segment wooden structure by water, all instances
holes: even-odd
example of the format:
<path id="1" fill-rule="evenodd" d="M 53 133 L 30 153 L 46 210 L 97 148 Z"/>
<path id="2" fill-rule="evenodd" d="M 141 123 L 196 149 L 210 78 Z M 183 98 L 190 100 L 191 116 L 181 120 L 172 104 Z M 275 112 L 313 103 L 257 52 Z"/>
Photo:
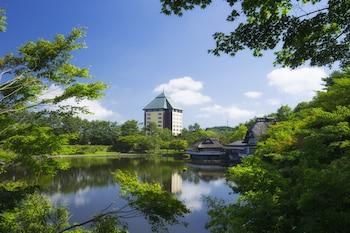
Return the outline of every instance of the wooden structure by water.
<path id="1" fill-rule="evenodd" d="M 248 131 L 243 140 L 239 140 L 226 145 L 222 145 L 216 139 L 212 138 L 207 138 L 193 145 L 187 152 L 191 157 L 192 161 L 200 161 L 209 163 L 226 162 L 239 162 L 244 157 L 254 153 L 255 148 L 257 143 L 261 137 L 267 133 L 268 127 L 276 122 L 275 118 L 264 117 L 262 118 L 257 118 L 255 123 Z"/>

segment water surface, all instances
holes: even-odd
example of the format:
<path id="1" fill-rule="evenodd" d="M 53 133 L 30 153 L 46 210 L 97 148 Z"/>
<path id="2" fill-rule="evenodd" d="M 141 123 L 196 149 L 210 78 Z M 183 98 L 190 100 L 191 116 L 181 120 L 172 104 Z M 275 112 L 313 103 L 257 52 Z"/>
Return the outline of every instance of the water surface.
<path id="1" fill-rule="evenodd" d="M 182 200 L 191 211 L 183 220 L 188 223 L 187 228 L 182 225 L 169 226 L 169 232 L 177 232 L 200 233 L 209 232 L 205 228 L 205 224 L 208 220 L 207 209 L 203 196 L 217 197 L 232 202 L 237 198 L 237 194 L 232 194 L 232 189 L 229 188 L 224 178 L 225 168 L 220 166 L 196 165 L 187 160 L 175 159 L 171 158 L 165 159 L 155 159 L 133 158 L 88 157 L 84 158 L 65 158 L 71 165 L 70 169 L 60 172 L 53 177 L 43 177 L 38 179 L 42 187 L 42 192 L 49 197 L 56 206 L 65 205 L 69 210 L 71 215 L 70 222 L 81 222 L 90 218 L 114 202 L 113 206 L 121 206 L 125 203 L 123 199 L 119 197 L 119 187 L 113 177 L 112 173 L 119 169 L 125 171 L 134 171 L 142 181 L 153 182 L 158 182 L 162 185 L 164 189 L 176 195 L 179 200 Z M 134 218 L 127 220 L 130 233 L 144 233 L 151 232 L 150 226 L 143 217 Z"/>

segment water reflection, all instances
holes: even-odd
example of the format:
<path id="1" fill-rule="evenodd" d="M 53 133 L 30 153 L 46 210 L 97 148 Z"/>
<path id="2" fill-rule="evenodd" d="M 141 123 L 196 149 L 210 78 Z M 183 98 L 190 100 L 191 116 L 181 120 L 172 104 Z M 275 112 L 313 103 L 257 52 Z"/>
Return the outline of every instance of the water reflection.
<path id="1" fill-rule="evenodd" d="M 152 160 L 139 158 L 135 159 L 99 158 L 70 158 L 64 160 L 72 165 L 67 171 L 60 171 L 55 177 L 44 177 L 40 178 L 39 182 L 42 188 L 42 192 L 49 197 L 55 205 L 63 205 L 69 208 L 72 215 L 71 222 L 79 222 L 87 219 L 99 212 L 113 202 L 123 205 L 124 201 L 118 195 L 120 187 L 116 184 L 112 173 L 118 169 L 135 172 L 142 181 L 153 182 L 159 182 L 168 191 L 174 194 L 185 203 L 192 212 L 183 219 L 190 224 L 185 228 L 179 225 L 169 227 L 170 232 L 209 232 L 204 228 L 205 224 L 208 220 L 207 209 L 202 197 L 207 196 L 222 198 L 233 202 L 237 196 L 228 194 L 232 191 L 226 183 L 224 177 L 225 169 L 221 167 L 209 166 L 201 166 L 189 163 L 183 160 L 167 159 L 162 159 Z M 130 219 L 129 226 L 130 232 L 151 232 L 150 228 L 144 218 Z M 35 178 L 16 170 L 16 172 L 8 175 L 12 180 L 25 179 L 29 181 Z"/>
<path id="2" fill-rule="evenodd" d="M 171 175 L 171 193 L 176 194 L 180 194 L 182 190 L 182 177 L 176 172 Z"/>

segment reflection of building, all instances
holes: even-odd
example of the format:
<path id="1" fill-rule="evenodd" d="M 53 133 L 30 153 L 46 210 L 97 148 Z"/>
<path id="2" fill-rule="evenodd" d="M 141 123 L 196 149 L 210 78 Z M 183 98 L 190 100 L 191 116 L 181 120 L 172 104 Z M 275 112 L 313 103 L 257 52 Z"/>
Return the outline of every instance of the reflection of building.
<path id="1" fill-rule="evenodd" d="M 171 193 L 176 194 L 181 193 L 182 187 L 182 177 L 176 172 L 172 174 L 171 179 Z"/>
<path id="2" fill-rule="evenodd" d="M 182 126 L 183 110 L 176 107 L 170 102 L 169 98 L 166 97 L 164 91 L 143 108 L 144 112 L 144 125 L 147 126 L 151 122 L 155 123 L 159 128 L 166 128 L 170 129 L 173 134 L 176 135 L 180 134 L 182 130 Z"/>

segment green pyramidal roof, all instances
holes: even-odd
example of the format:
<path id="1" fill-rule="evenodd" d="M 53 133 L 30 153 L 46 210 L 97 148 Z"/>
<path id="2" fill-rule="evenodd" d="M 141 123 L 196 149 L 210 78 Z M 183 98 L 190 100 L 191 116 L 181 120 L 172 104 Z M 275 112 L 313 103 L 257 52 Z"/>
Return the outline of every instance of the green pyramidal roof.
<path id="1" fill-rule="evenodd" d="M 177 107 L 176 107 L 169 99 L 165 94 L 164 92 L 160 94 L 148 104 L 142 109 L 144 110 L 161 109 L 181 109 Z"/>

